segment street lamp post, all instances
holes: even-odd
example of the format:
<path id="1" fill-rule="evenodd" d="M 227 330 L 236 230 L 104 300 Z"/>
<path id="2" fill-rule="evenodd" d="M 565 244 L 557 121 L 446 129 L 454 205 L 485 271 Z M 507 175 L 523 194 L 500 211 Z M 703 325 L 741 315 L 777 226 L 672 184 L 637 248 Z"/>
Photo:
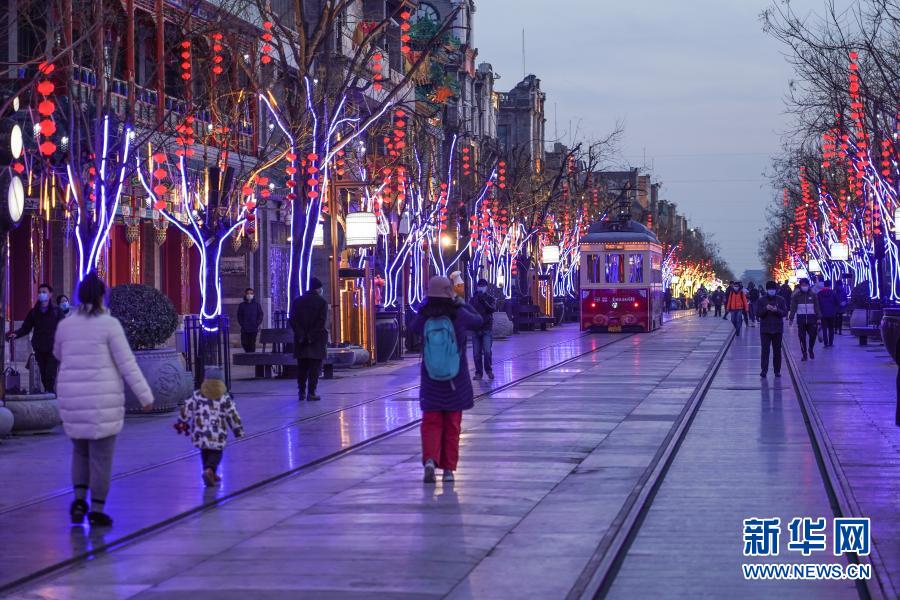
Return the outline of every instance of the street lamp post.
<path id="1" fill-rule="evenodd" d="M 9 119 L 0 123 L 0 164 L 4 165 L 0 171 L 0 326 L 0 333 L 5 333 L 6 297 L 6 268 L 8 257 L 8 232 L 20 224 L 24 212 L 25 192 L 23 182 L 8 165 L 21 157 L 23 150 L 23 140 L 20 126 Z M 0 399 L 5 398 L 5 378 L 2 374 L 5 368 L 5 344 L 0 340 Z"/>

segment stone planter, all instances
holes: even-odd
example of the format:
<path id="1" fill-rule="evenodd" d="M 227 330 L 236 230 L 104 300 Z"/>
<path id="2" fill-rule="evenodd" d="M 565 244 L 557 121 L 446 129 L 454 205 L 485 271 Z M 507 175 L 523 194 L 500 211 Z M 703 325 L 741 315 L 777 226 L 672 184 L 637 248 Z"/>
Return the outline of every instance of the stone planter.
<path id="1" fill-rule="evenodd" d="M 513 324 L 506 312 L 498 311 L 493 314 L 492 334 L 494 339 L 501 339 L 508 338 L 513 332 Z"/>
<path id="2" fill-rule="evenodd" d="M 134 352 L 138 365 L 145 377 L 153 392 L 154 400 L 153 412 L 169 412 L 175 410 L 179 404 L 189 397 L 193 391 L 192 376 L 190 372 L 186 371 L 181 354 L 173 348 L 150 350 L 140 350 Z M 125 399 L 126 412 L 131 414 L 143 412 L 141 406 L 133 392 L 126 384 Z"/>
<path id="3" fill-rule="evenodd" d="M 11 434 L 14 424 L 14 417 L 12 412 L 7 407 L 0 406 L 0 438 L 8 436 Z"/>
<path id="4" fill-rule="evenodd" d="M 61 423 L 56 397 L 52 394 L 34 394 L 24 395 L 8 394 L 5 399 L 5 406 L 12 414 L 13 418 L 12 433 L 35 433 L 51 431 Z"/>

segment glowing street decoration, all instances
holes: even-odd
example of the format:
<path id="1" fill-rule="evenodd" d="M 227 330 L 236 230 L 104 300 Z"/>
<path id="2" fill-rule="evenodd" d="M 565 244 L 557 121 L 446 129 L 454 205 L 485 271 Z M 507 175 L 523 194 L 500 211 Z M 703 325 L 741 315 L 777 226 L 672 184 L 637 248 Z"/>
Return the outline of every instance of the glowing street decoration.
<path id="1" fill-rule="evenodd" d="M 838 242 L 830 244 L 830 259 L 836 261 L 848 261 L 849 257 L 849 249 L 847 244 Z"/>
<path id="2" fill-rule="evenodd" d="M 375 214 L 369 212 L 361 211 L 348 214 L 346 217 L 346 245 L 353 247 L 358 246 L 363 247 L 376 245 L 378 233 L 377 226 L 377 220 Z"/>
<path id="3" fill-rule="evenodd" d="M 100 168 L 88 182 L 88 188 L 93 187 L 94 192 L 83 189 L 71 163 L 66 164 L 68 190 L 73 203 L 72 209 L 75 215 L 76 244 L 78 259 L 78 277 L 80 281 L 98 266 L 102 249 L 106 246 L 123 190 L 132 137 L 132 127 L 126 126 L 123 131 L 124 139 L 123 149 L 117 160 L 120 166 L 116 178 L 110 182 L 107 177 L 107 168 L 109 160 L 110 125 L 108 115 L 103 121 L 100 162 Z M 88 205 L 93 199 L 97 203 L 93 211 L 87 209 Z M 95 196 L 99 190 L 99 197 Z"/>
<path id="4" fill-rule="evenodd" d="M 541 260 L 544 265 L 557 265 L 560 261 L 560 247 L 557 245 L 547 245 L 542 247 L 542 255 Z"/>

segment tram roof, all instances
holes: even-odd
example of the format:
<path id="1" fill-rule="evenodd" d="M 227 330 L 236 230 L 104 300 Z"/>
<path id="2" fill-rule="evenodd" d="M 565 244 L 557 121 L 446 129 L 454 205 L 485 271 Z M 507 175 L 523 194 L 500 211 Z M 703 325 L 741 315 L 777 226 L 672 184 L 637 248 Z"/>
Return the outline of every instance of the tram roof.
<path id="1" fill-rule="evenodd" d="M 580 243 L 628 242 L 646 242 L 660 244 L 659 240 L 653 232 L 642 224 L 633 220 L 624 223 L 613 221 L 602 221 L 592 224 L 587 234 L 581 238 Z"/>

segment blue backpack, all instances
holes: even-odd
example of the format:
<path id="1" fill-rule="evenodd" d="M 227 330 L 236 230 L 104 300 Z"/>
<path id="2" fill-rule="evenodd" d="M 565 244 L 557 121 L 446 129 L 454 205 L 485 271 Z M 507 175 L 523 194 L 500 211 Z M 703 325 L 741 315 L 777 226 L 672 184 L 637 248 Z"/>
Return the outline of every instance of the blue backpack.
<path id="1" fill-rule="evenodd" d="M 428 376 L 432 379 L 438 381 L 450 381 L 458 375 L 460 364 L 460 356 L 454 328 L 450 318 L 446 316 L 430 318 L 426 320 L 424 330 L 424 342 L 423 359 Z"/>

